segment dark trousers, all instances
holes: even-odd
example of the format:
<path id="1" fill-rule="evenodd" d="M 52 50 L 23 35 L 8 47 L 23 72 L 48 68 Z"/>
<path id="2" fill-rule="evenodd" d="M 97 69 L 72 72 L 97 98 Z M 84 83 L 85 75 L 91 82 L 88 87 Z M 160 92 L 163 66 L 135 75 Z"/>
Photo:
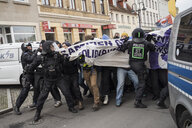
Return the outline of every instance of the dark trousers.
<path id="1" fill-rule="evenodd" d="M 51 91 L 52 87 L 52 86 L 56 85 L 61 91 L 65 97 L 67 104 L 69 108 L 74 107 L 74 100 L 70 91 L 70 87 L 65 84 L 63 78 L 64 77 L 61 77 L 59 78 L 55 81 L 49 81 L 45 79 L 44 84 L 43 90 L 41 92 L 39 98 L 38 96 L 37 105 L 37 111 L 40 112 L 41 112 L 41 111 L 43 107 L 44 103 L 46 100 L 50 91 Z"/>
<path id="2" fill-rule="evenodd" d="M 43 74 L 38 72 L 39 73 L 35 73 L 34 78 L 34 90 L 33 103 L 37 104 L 37 100 L 39 96 L 42 89 L 43 89 L 44 83 Z M 53 85 L 50 92 L 51 92 L 52 95 L 55 101 L 61 101 L 61 98 L 60 93 L 57 87 L 58 86 Z"/>
<path id="3" fill-rule="evenodd" d="M 135 62 L 130 62 L 130 65 L 132 69 L 138 76 L 139 83 L 137 91 L 136 90 L 136 95 L 135 99 L 139 101 L 140 100 L 142 100 L 143 94 L 145 90 L 146 85 L 145 84 L 147 83 L 145 83 L 147 75 L 146 71 L 146 67 L 144 63 L 145 62 L 141 62 L 137 61 L 138 62 L 133 61 Z"/>
<path id="4" fill-rule="evenodd" d="M 102 67 L 101 80 L 100 90 L 101 96 L 109 95 L 110 91 L 110 90 L 112 87 L 113 85 L 115 89 L 116 88 L 117 82 L 117 69 L 113 67 Z"/>
<path id="5" fill-rule="evenodd" d="M 160 98 L 160 100 L 164 101 L 168 95 L 168 73 L 167 69 L 152 69 L 150 70 L 150 74 L 153 90 L 154 97 L 155 96 L 157 97 Z"/>
<path id="6" fill-rule="evenodd" d="M 80 90 L 78 80 L 79 82 L 79 77 L 78 73 L 74 73 L 76 74 L 64 74 L 63 81 L 64 79 L 64 84 L 65 86 L 69 86 L 72 92 L 70 93 L 72 93 L 74 98 L 79 101 L 83 101 L 83 100 Z"/>
<path id="7" fill-rule="evenodd" d="M 34 75 L 32 74 L 25 74 L 24 76 L 23 74 L 22 83 L 23 87 L 16 101 L 16 107 L 20 108 L 23 103 L 27 97 L 30 89 L 30 85 L 32 85 L 30 84 L 35 85 L 33 84 L 34 80 Z"/>

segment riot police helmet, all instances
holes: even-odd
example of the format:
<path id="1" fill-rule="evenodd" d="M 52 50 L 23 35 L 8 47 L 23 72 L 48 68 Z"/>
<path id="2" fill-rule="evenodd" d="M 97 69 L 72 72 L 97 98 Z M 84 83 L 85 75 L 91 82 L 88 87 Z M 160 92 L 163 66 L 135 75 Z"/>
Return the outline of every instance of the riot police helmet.
<path id="1" fill-rule="evenodd" d="M 27 47 L 29 46 L 32 47 L 31 43 L 23 43 L 21 46 L 22 51 L 25 52 L 29 50 Z"/>
<path id="2" fill-rule="evenodd" d="M 134 42 L 139 43 L 139 42 L 143 42 L 145 39 L 144 40 L 145 33 L 141 28 L 137 28 L 133 30 L 135 31 L 132 32 L 132 37 Z"/>
<path id="3" fill-rule="evenodd" d="M 46 40 L 43 44 L 42 42 L 42 54 L 48 54 L 53 52 L 54 51 L 53 48 L 54 47 L 53 44 L 54 42 L 49 40 L 47 42 Z"/>

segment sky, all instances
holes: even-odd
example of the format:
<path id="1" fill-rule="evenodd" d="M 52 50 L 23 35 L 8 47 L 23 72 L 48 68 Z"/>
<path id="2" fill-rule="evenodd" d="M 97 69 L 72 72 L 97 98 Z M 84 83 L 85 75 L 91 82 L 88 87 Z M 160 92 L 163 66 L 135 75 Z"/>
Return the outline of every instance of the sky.
<path id="1" fill-rule="evenodd" d="M 176 7 L 180 8 L 179 9 L 179 12 L 181 12 L 191 7 L 192 7 L 192 0 L 176 0 Z"/>

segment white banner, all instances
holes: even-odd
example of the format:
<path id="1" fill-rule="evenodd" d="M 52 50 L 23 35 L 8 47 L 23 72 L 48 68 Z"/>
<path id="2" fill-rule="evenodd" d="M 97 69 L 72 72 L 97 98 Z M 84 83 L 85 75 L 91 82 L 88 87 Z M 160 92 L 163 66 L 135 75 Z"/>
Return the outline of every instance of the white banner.
<path id="1" fill-rule="evenodd" d="M 89 64 L 90 65 L 104 66 L 121 67 L 125 67 L 125 68 L 129 67 L 128 60 L 129 62 L 129 58 L 128 51 L 125 51 L 125 53 L 121 52 L 117 50 L 118 46 L 122 45 L 123 43 L 124 42 L 118 39 L 107 40 L 95 39 L 96 40 L 91 40 L 77 44 L 71 46 L 64 50 L 65 49 L 60 49 L 60 52 L 61 50 L 63 54 L 68 54 L 70 58 L 70 61 L 75 59 L 79 57 L 80 55 L 84 55 L 85 57 L 85 62 Z"/>

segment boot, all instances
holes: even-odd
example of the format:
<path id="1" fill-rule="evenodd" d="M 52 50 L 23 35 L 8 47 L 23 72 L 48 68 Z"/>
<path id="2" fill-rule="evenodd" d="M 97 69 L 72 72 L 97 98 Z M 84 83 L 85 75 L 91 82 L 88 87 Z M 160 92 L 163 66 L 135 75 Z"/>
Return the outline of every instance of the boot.
<path id="1" fill-rule="evenodd" d="M 40 112 L 38 111 L 36 111 L 36 113 L 34 117 L 34 122 L 37 122 L 40 118 Z"/>
<path id="2" fill-rule="evenodd" d="M 163 109 L 167 109 L 168 108 L 163 101 L 158 100 L 157 102 L 157 106 L 158 106 Z"/>
<path id="3" fill-rule="evenodd" d="M 33 109 L 31 108 L 36 108 L 36 103 L 32 103 L 34 104 L 29 105 L 29 109 L 30 108 Z"/>
<path id="4" fill-rule="evenodd" d="M 89 89 L 88 87 L 86 88 L 85 88 L 83 92 L 83 96 L 87 95 L 87 93 Z"/>
<path id="5" fill-rule="evenodd" d="M 109 101 L 108 95 L 105 95 L 103 103 L 105 105 L 107 105 Z"/>
<path id="6" fill-rule="evenodd" d="M 56 106 L 56 108 L 61 106 L 62 104 L 62 102 L 60 101 L 56 101 L 54 105 L 55 108 Z"/>
<path id="7" fill-rule="evenodd" d="M 15 106 L 13 110 L 14 110 L 14 114 L 17 115 L 21 115 L 22 114 L 19 109 L 19 107 Z"/>
<path id="8" fill-rule="evenodd" d="M 101 108 L 99 108 L 99 104 L 94 104 L 92 108 L 93 111 L 97 111 Z"/>
<path id="9" fill-rule="evenodd" d="M 81 100 L 80 102 L 79 100 L 78 105 L 79 110 L 83 110 L 84 108 L 83 102 Z"/>
<path id="10" fill-rule="evenodd" d="M 134 104 L 135 106 L 135 108 L 147 108 L 147 106 L 142 103 L 141 100 L 136 100 Z"/>
<path id="11" fill-rule="evenodd" d="M 74 107 L 70 107 L 69 110 L 69 111 L 73 113 L 77 113 L 78 112 Z"/>

